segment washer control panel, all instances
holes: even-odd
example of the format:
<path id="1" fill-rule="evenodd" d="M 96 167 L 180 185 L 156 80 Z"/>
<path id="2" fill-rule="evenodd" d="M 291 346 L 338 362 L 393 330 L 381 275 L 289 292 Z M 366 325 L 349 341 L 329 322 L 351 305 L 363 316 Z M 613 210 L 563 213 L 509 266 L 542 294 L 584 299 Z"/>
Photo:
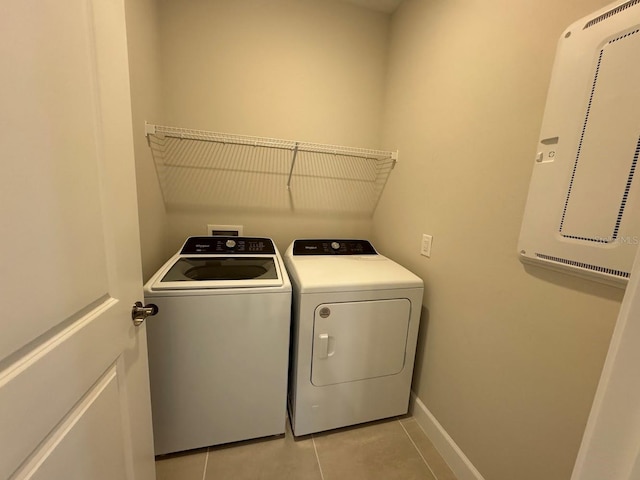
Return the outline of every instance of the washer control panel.
<path id="1" fill-rule="evenodd" d="M 378 255 L 371 243 L 366 240 L 344 239 L 303 239 L 294 241 L 293 250 L 293 255 Z"/>
<path id="2" fill-rule="evenodd" d="M 275 247 L 272 240 L 268 238 L 245 237 L 207 236 L 205 237 L 189 237 L 185 243 L 180 253 L 183 254 L 250 254 L 275 254 Z"/>

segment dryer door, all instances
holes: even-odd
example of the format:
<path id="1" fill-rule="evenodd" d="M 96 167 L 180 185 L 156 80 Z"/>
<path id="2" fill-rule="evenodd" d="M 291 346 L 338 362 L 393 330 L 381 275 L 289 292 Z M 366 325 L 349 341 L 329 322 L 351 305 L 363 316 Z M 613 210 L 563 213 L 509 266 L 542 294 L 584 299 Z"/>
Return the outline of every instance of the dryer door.
<path id="1" fill-rule="evenodd" d="M 387 299 L 385 300 L 321 304 L 316 307 L 314 315 L 314 335 L 311 380 L 314 385 L 323 386 L 397 374 L 403 370 L 411 306 L 409 299 Z"/>

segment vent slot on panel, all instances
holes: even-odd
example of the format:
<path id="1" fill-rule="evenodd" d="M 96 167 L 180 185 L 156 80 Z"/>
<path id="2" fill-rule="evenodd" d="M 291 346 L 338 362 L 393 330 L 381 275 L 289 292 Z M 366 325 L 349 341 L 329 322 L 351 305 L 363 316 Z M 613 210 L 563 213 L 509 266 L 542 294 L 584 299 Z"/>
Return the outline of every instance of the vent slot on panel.
<path id="1" fill-rule="evenodd" d="M 630 277 L 630 273 L 622 271 L 585 263 L 547 255 L 538 253 L 536 253 L 536 256 L 541 259 L 575 267 L 576 267 L 610 275 L 627 279 Z"/>
<path id="2" fill-rule="evenodd" d="M 640 4 L 640 0 L 631 0 L 589 21 L 582 29 L 586 29 L 591 27 L 627 9 L 636 5 Z"/>

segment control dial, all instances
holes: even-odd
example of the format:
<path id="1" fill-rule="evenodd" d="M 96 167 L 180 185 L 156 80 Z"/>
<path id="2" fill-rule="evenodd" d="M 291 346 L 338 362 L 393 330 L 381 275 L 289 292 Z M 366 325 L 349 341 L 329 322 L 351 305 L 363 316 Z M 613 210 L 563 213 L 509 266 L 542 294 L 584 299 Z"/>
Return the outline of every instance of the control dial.
<path id="1" fill-rule="evenodd" d="M 236 247 L 236 241 L 231 239 L 228 239 L 225 244 L 226 247 L 231 249 Z"/>
<path id="2" fill-rule="evenodd" d="M 339 250 L 340 246 L 339 242 L 333 241 L 331 244 L 331 248 L 334 250 Z"/>

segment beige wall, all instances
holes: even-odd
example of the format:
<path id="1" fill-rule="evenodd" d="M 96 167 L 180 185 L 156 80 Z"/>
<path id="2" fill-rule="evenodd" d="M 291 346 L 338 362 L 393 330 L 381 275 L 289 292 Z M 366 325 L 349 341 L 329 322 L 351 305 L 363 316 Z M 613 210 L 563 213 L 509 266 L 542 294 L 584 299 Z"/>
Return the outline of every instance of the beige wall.
<path id="1" fill-rule="evenodd" d="M 307 0 L 192 0 L 186 1 L 160 0 L 160 11 L 164 121 L 166 125 L 222 132 L 378 149 L 381 130 L 389 16 L 340 2 Z M 262 235 L 274 237 L 282 250 L 296 237 L 315 236 L 370 236 L 371 215 L 347 216 L 335 212 L 299 213 L 290 208 L 257 211 L 244 208 L 227 208 L 211 205 L 197 210 L 168 207 L 170 242 L 175 249 L 188 235 L 205 233 L 207 223 L 243 224 L 247 235 Z"/>
<path id="2" fill-rule="evenodd" d="M 156 271 L 169 256 L 167 237 L 167 219 L 163 200 L 150 150 L 144 135 L 144 120 L 154 121 L 161 116 L 161 108 L 159 64 L 157 7 L 155 0 L 127 0 L 125 4 L 126 12 L 133 124 L 137 182 L 140 234 L 142 257 L 143 277 L 145 281 Z"/>
<path id="3" fill-rule="evenodd" d="M 384 129 L 384 147 L 399 148 L 401 161 L 393 172 L 374 217 L 373 237 L 378 248 L 424 278 L 426 289 L 414 388 L 424 403 L 487 480 L 567 480 L 571 474 L 623 291 L 534 267 L 524 268 L 517 258 L 516 247 L 556 43 L 563 29 L 575 20 L 607 4 L 607 0 L 513 2 L 505 0 L 406 0 L 392 20 L 389 70 Z M 431 259 L 419 255 L 421 233 L 434 235 Z"/>

